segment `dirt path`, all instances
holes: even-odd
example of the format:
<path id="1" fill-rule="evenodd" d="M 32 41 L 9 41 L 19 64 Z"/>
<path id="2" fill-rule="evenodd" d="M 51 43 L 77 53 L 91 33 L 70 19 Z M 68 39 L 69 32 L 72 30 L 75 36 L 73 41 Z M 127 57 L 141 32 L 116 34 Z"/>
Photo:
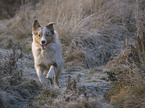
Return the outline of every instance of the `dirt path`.
<path id="1" fill-rule="evenodd" d="M 97 97 L 98 101 L 101 102 L 103 108 L 108 107 L 113 107 L 109 105 L 105 102 L 105 101 L 103 97 L 105 92 L 106 92 L 109 87 L 111 83 L 108 79 L 107 77 L 106 70 L 101 69 L 97 68 L 91 69 L 85 69 L 79 66 L 75 66 L 71 65 L 72 66 L 67 66 L 67 67 L 64 72 L 60 74 L 59 80 L 61 89 L 62 89 L 61 92 L 63 91 L 63 95 L 64 95 L 64 91 L 63 90 L 71 89 L 71 90 L 75 88 L 73 88 L 74 84 L 76 87 L 75 89 L 80 92 L 82 92 L 79 95 L 86 93 L 87 97 Z M 30 55 L 27 59 L 23 60 L 27 65 L 23 65 L 25 66 L 25 70 L 29 70 L 24 74 L 29 78 L 31 78 L 35 80 L 39 83 L 39 81 L 35 72 L 33 65 L 32 56 Z M 62 95 L 62 93 L 60 97 L 64 97 Z M 82 91 L 80 90 L 81 88 L 82 90 Z M 75 81 L 75 85 L 74 83 Z M 40 97 L 39 95 L 38 97 Z M 29 58 L 31 59 L 28 59 Z"/>
<path id="2" fill-rule="evenodd" d="M 60 85 L 63 89 L 63 87 L 67 87 L 69 78 L 71 78 L 71 80 L 75 80 L 77 84 L 78 88 L 80 86 L 84 86 L 89 90 L 87 91 L 97 96 L 103 96 L 104 92 L 106 92 L 106 91 L 110 85 L 111 83 L 112 82 L 108 81 L 106 71 L 102 69 L 97 68 L 93 69 L 85 69 L 81 67 L 77 66 L 70 66 L 69 68 L 65 69 L 65 70 L 62 74 L 61 72 L 59 79 Z M 26 55 L 28 56 L 24 59 L 22 59 L 18 62 L 24 62 L 22 63 L 23 65 L 24 70 L 25 68 L 24 76 L 26 76 L 28 78 L 33 79 L 37 81 L 39 84 L 39 81 L 37 77 L 36 73 L 34 69 L 33 62 L 33 57 L 30 55 Z"/>
<path id="3" fill-rule="evenodd" d="M 110 85 L 110 82 L 105 80 L 107 80 L 107 77 L 106 72 L 100 69 L 85 69 L 81 67 L 77 66 L 73 66 L 71 67 L 69 68 L 71 69 L 65 69 L 65 72 L 61 74 L 60 79 L 61 84 L 62 82 L 62 86 L 67 86 L 68 77 L 69 78 L 73 79 L 71 80 L 75 79 L 77 83 L 77 86 L 85 86 L 87 89 L 88 93 L 90 93 L 96 96 L 103 96 L 104 92 L 107 90 Z"/>
<path id="4" fill-rule="evenodd" d="M 53 94 L 55 95 L 58 94 L 57 97 L 49 99 L 45 96 L 49 95 L 47 94 L 46 93 L 44 97 L 44 90 L 39 89 L 37 87 L 32 85 L 32 87 L 36 88 L 39 90 L 36 90 L 37 93 L 33 94 L 29 93 L 29 97 L 23 100 L 25 102 L 20 102 L 20 104 L 25 106 L 26 107 L 25 103 L 27 103 L 28 106 L 36 107 L 36 106 L 43 107 L 45 102 L 48 103 L 48 100 L 53 100 L 57 101 L 60 99 L 58 98 L 66 97 L 63 99 L 67 100 L 68 97 L 73 99 L 72 100 L 74 101 L 74 99 L 72 95 L 76 95 L 75 99 L 79 94 L 78 98 L 79 97 L 85 93 L 86 93 L 86 97 L 91 98 L 89 97 L 94 97 L 101 102 L 102 107 L 106 107 L 106 105 L 109 105 L 104 101 L 103 97 L 104 93 L 108 88 L 110 86 L 110 82 L 105 79 L 107 79 L 106 72 L 103 70 L 98 68 L 90 69 L 84 69 L 83 67 L 71 65 L 69 66 L 67 66 L 67 67 L 63 73 L 61 73 L 59 80 L 61 89 Z M 40 83 L 37 76 L 35 71 L 34 68 L 33 58 L 31 54 L 27 55 L 25 54 L 24 53 L 22 58 L 18 60 L 17 65 L 18 67 L 16 68 L 24 70 L 23 71 L 23 77 L 27 79 L 27 81 L 23 83 L 29 83 L 29 81 L 35 81 L 39 86 L 40 88 Z M 11 50 L 0 49 L 0 56 L 3 57 L 12 52 Z M 32 88 L 28 88 L 29 92 L 30 92 Z M 40 106 L 39 102 L 40 103 L 44 103 Z M 73 93 L 68 93 L 68 91 Z M 76 92 L 74 93 L 74 91 L 78 91 Z M 40 93 L 38 94 L 37 94 L 38 92 Z M 43 101 L 43 102 L 40 101 L 44 100 Z M 63 101 L 59 102 L 62 103 L 62 102 Z M 26 94 L 25 91 L 24 93 Z M 40 98 L 41 96 L 41 100 Z M 19 89 L 19 86 L 18 87 Z"/>

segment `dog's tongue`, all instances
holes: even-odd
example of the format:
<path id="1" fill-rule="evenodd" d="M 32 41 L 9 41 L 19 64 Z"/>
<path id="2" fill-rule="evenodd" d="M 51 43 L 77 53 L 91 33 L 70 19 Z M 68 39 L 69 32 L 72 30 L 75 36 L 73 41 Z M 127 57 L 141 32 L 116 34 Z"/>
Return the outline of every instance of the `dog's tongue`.
<path id="1" fill-rule="evenodd" d="M 47 46 L 42 44 L 41 46 L 42 50 L 45 50 L 46 47 Z"/>

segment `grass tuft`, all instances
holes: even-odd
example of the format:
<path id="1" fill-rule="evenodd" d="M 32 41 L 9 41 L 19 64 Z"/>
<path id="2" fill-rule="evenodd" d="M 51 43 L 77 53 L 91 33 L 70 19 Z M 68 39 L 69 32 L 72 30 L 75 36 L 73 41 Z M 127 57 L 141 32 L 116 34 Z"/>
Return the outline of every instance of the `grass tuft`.
<path id="1" fill-rule="evenodd" d="M 140 107 L 144 107 L 145 105 L 144 100 L 145 102 L 144 94 L 145 96 L 144 88 L 145 82 L 144 84 L 145 72 L 144 74 L 145 70 L 143 67 L 145 66 L 144 56 L 145 54 L 145 48 L 144 50 L 145 43 L 145 39 L 143 35 L 144 32 L 142 24 L 141 23 L 139 31 L 138 29 L 136 33 L 136 39 L 137 37 L 136 43 L 133 47 L 133 45 L 126 45 L 123 50 L 122 48 L 121 54 L 108 64 L 109 67 L 111 67 L 111 70 L 118 74 L 116 76 L 117 80 L 112 86 L 106 94 L 105 96 L 108 101 L 112 104 L 113 104 L 117 107 L 121 108 L 122 107 L 132 107 L 136 108 Z"/>

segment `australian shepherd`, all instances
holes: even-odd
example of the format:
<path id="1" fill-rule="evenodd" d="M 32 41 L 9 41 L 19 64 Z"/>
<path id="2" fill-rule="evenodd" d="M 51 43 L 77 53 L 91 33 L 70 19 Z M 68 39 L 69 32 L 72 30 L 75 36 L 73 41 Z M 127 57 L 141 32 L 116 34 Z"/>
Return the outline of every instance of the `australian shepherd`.
<path id="1" fill-rule="evenodd" d="M 54 23 L 52 22 L 48 23 L 45 27 L 41 27 L 38 21 L 39 20 L 34 20 L 32 30 L 33 39 L 32 46 L 32 52 L 34 57 L 35 69 L 37 73 L 37 75 L 40 81 L 44 88 L 48 88 L 49 87 L 49 83 L 50 81 L 51 86 L 54 82 L 54 85 L 58 87 L 59 84 L 58 79 L 59 74 L 63 71 L 63 67 L 64 61 L 62 57 L 62 49 L 61 44 L 58 38 L 58 35 L 54 28 Z M 49 79 L 49 81 L 47 80 Z"/>

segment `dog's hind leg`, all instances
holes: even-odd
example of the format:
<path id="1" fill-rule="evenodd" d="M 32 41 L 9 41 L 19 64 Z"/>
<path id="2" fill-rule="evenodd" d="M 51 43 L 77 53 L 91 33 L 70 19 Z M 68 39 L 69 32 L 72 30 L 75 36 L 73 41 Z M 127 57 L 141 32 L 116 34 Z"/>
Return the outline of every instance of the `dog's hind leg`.
<path id="1" fill-rule="evenodd" d="M 59 89 L 60 88 L 58 79 L 59 73 L 57 71 L 56 74 L 54 76 L 54 87 L 55 89 Z"/>
<path id="2" fill-rule="evenodd" d="M 54 83 L 55 87 L 59 87 L 59 81 L 58 80 L 59 72 L 55 72 L 54 79 Z"/>
<path id="3" fill-rule="evenodd" d="M 53 79 L 51 78 L 49 78 L 49 82 L 52 88 L 53 88 Z"/>
<path id="4" fill-rule="evenodd" d="M 47 78 L 43 75 L 44 68 L 42 66 L 38 66 L 36 69 L 37 75 L 41 83 L 45 89 L 48 89 L 49 86 Z"/>

